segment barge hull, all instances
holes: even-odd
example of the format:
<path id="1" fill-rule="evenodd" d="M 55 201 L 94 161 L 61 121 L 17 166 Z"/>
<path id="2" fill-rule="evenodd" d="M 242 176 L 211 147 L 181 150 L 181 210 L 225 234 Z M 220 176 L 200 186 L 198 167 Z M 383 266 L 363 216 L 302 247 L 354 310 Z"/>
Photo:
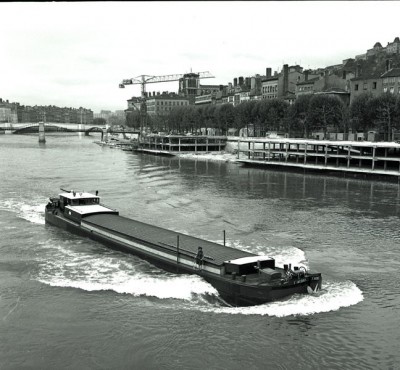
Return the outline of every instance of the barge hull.
<path id="1" fill-rule="evenodd" d="M 107 236 L 97 232 L 89 230 L 57 213 L 46 212 L 45 217 L 47 223 L 58 227 L 64 230 L 80 236 L 87 237 L 104 245 L 112 249 L 132 254 L 137 256 L 160 268 L 172 273 L 187 274 L 195 274 L 200 276 L 213 286 L 227 303 L 238 306 L 246 306 L 265 303 L 271 301 L 283 298 L 296 293 L 307 293 L 307 287 L 310 286 L 314 290 L 316 285 L 308 279 L 299 284 L 293 285 L 272 287 L 268 285 L 266 286 L 250 286 L 238 280 L 230 280 L 223 276 L 203 270 L 194 269 L 193 265 L 181 264 L 153 253 L 135 247 L 130 243 L 118 240 L 110 235 Z M 148 241 L 137 241 L 141 245 L 149 244 Z M 316 284 L 321 285 L 321 279 Z M 250 253 L 244 252 L 247 256 Z M 167 231 L 175 234 L 175 232 Z"/>

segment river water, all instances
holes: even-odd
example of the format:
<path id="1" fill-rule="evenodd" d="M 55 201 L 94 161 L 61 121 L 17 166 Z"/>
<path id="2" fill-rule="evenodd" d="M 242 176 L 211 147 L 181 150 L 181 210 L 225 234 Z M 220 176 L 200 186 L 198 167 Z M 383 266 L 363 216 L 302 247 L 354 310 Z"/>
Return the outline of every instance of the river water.
<path id="1" fill-rule="evenodd" d="M 400 369 L 400 187 L 392 183 L 290 173 L 245 167 L 217 156 L 213 159 L 171 158 L 136 154 L 94 145 L 95 136 L 47 135 L 45 144 L 39 144 L 37 136 L 0 135 L 0 231 L 0 369 L 374 369 Z M 226 229 L 227 245 L 275 257 L 278 265 L 302 263 L 323 274 L 323 290 L 315 295 L 297 295 L 281 301 L 253 307 L 235 308 L 222 306 L 215 290 L 199 277 L 166 273 L 133 256 L 110 250 L 98 243 L 66 233 L 44 223 L 44 207 L 49 196 L 56 196 L 61 188 L 91 191 L 99 190 L 103 202 L 119 210 L 121 215 L 221 243 Z"/>

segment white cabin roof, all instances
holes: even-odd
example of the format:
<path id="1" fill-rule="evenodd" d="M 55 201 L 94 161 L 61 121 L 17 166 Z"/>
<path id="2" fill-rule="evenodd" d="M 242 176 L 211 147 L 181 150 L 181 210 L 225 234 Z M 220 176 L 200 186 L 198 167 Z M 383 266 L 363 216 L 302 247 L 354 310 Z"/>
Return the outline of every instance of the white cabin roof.
<path id="1" fill-rule="evenodd" d="M 82 215 L 84 215 L 96 213 L 100 213 L 115 212 L 115 211 L 109 208 L 107 208 L 98 204 L 95 204 L 91 205 L 87 205 L 71 206 L 69 205 L 64 208 L 69 209 Z"/>
<path id="2" fill-rule="evenodd" d="M 59 194 L 59 196 L 62 196 L 69 199 L 80 199 L 95 198 L 99 199 L 100 197 L 90 193 L 82 192 L 75 192 L 75 197 L 74 194 L 71 190 L 71 192 L 67 193 L 68 192 Z"/>
<path id="3" fill-rule="evenodd" d="M 225 261 L 225 263 L 228 263 L 238 265 L 242 265 L 250 263 L 257 263 L 257 261 L 262 261 L 273 260 L 273 258 L 266 256 L 250 256 L 248 257 L 244 257 L 232 260 Z"/>

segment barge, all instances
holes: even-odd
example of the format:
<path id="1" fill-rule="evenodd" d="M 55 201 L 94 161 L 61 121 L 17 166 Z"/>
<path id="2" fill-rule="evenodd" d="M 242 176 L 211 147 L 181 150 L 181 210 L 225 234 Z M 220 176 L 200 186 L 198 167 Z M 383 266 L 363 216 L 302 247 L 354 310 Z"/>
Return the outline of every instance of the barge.
<path id="1" fill-rule="evenodd" d="M 45 219 L 46 223 L 81 236 L 88 237 L 114 249 L 130 253 L 146 260 L 156 266 L 173 273 L 197 274 L 203 278 L 217 290 L 221 298 L 230 305 L 245 306 L 261 304 L 286 297 L 298 293 L 312 293 L 321 289 L 322 278 L 320 273 L 312 273 L 303 266 L 292 266 L 286 263 L 282 268 L 275 266 L 275 260 L 271 257 L 258 255 L 148 224 L 121 216 L 118 211 L 101 204 L 99 195 L 83 192 L 67 191 L 63 190 L 58 197 L 51 197 L 45 209 Z"/>

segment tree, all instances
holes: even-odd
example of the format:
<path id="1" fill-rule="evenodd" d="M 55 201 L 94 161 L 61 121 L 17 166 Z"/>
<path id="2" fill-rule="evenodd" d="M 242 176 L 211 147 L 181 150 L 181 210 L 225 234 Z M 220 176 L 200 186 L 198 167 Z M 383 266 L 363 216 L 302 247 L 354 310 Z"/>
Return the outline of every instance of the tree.
<path id="1" fill-rule="evenodd" d="M 254 111 L 253 112 L 254 105 L 257 103 L 254 101 L 246 101 L 241 103 L 234 107 L 235 123 L 235 128 L 240 129 L 244 127 L 246 127 L 249 133 L 249 125 L 254 123 L 255 120 L 253 115 Z"/>
<path id="2" fill-rule="evenodd" d="M 182 128 L 184 125 L 184 118 L 185 108 L 183 107 L 177 107 L 168 112 L 169 120 L 170 126 L 169 124 L 169 129 L 177 133 L 181 133 Z"/>
<path id="3" fill-rule="evenodd" d="M 287 111 L 289 106 L 288 103 L 281 99 L 272 99 L 267 106 L 267 110 L 266 121 L 269 127 L 277 132 L 285 130 L 285 119 Z"/>
<path id="4" fill-rule="evenodd" d="M 228 129 L 233 126 L 235 117 L 234 112 L 234 106 L 228 103 L 222 105 L 218 107 L 217 112 L 217 116 L 218 126 L 222 132 L 223 130 L 227 136 L 228 132 Z"/>
<path id="5" fill-rule="evenodd" d="M 354 98 L 349 108 L 349 112 L 350 124 L 351 129 L 355 131 L 361 130 L 365 133 L 374 126 L 373 115 L 371 110 L 372 94 L 368 93 L 364 93 Z"/>
<path id="6" fill-rule="evenodd" d="M 315 129 L 318 128 L 322 129 L 324 134 L 324 138 L 326 138 L 328 129 L 333 126 L 337 130 L 342 122 L 343 116 L 343 104 L 341 100 L 337 97 L 324 94 L 313 95 L 310 101 L 308 112 L 308 117 L 311 128 Z"/>
<path id="7" fill-rule="evenodd" d="M 106 125 L 107 122 L 106 121 L 104 118 L 94 118 L 93 121 L 93 125 L 97 125 L 102 126 Z"/>
<path id="8" fill-rule="evenodd" d="M 386 93 L 372 99 L 371 104 L 372 116 L 375 122 L 376 127 L 384 132 L 386 140 L 391 141 L 393 138 L 393 128 L 399 128 L 400 125 L 399 120 L 400 116 L 399 103 L 399 99 L 390 93 Z"/>
<path id="9" fill-rule="evenodd" d="M 126 117 L 126 124 L 128 127 L 132 127 L 138 129 L 140 126 L 141 119 L 139 111 L 130 111 L 132 112 L 127 112 Z"/>
<path id="10" fill-rule="evenodd" d="M 217 123 L 216 110 L 216 106 L 214 105 L 208 105 L 204 107 L 203 112 L 204 126 L 205 124 L 206 128 L 216 128 L 217 126 L 216 121 Z"/>
<path id="11" fill-rule="evenodd" d="M 112 114 L 109 118 L 109 124 L 112 126 L 123 126 L 125 124 L 126 120 L 126 118 L 124 116 Z"/>
<path id="12" fill-rule="evenodd" d="M 289 120 L 291 121 L 291 126 L 293 130 L 301 131 L 304 137 L 308 139 L 309 133 L 309 118 L 308 116 L 310 101 L 313 96 L 314 95 L 309 94 L 305 95 L 300 95 L 295 101 L 288 109 L 287 115 Z"/>

